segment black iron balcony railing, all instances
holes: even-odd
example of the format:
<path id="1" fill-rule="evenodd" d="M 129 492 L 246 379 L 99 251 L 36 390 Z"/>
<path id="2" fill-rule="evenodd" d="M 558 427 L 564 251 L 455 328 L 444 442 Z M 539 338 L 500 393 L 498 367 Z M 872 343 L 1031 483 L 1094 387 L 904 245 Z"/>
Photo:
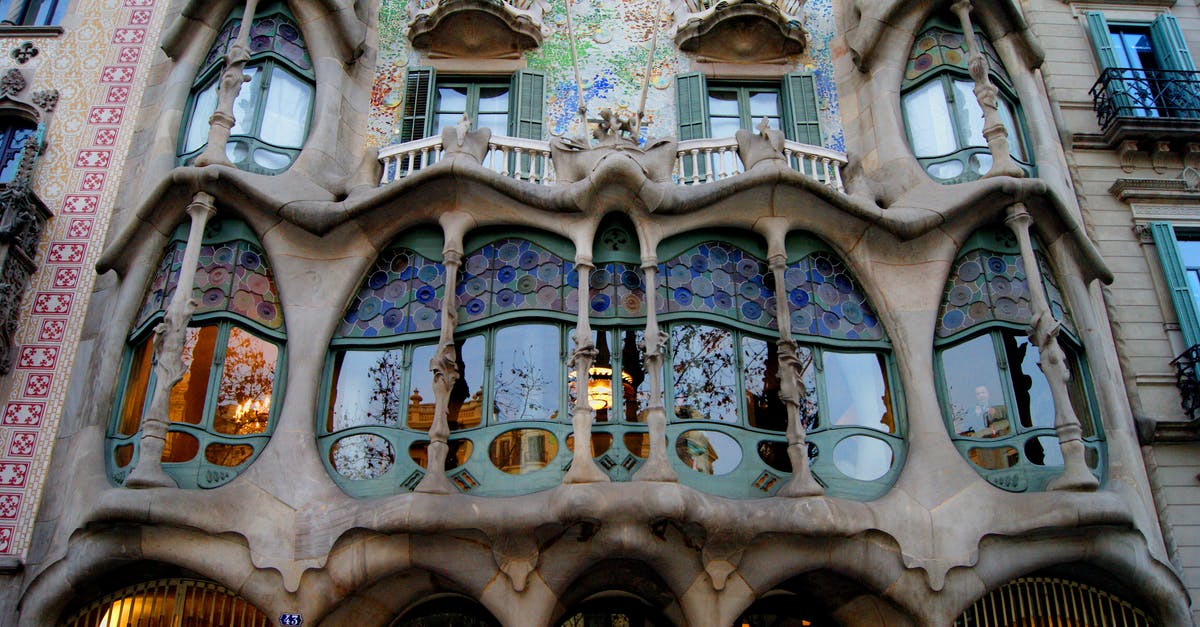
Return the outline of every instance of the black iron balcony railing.
<path id="1" fill-rule="evenodd" d="M 1106 68 L 1090 91 L 1094 101 L 1094 106 L 1101 129 L 1106 133 L 1118 120 L 1132 118 L 1189 119 L 1200 120 L 1200 72 L 1194 71 L 1137 69 L 1133 68 Z"/>
<path id="2" fill-rule="evenodd" d="M 1181 404 L 1182 408 L 1191 421 L 1195 421 L 1200 410 L 1200 344 L 1190 347 L 1170 363 L 1176 368 L 1176 381 L 1181 397 Z"/>

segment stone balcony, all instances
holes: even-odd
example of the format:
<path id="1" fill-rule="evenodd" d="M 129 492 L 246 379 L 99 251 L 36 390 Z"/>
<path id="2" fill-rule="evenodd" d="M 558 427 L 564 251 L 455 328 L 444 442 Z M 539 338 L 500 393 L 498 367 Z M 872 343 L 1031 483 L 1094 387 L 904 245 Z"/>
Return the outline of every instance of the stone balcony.
<path id="1" fill-rule="evenodd" d="M 714 182 L 734 176 L 746 170 L 739 156 L 736 137 L 689 140 L 678 143 L 671 178 L 676 185 L 691 185 Z M 549 142 L 501 136 L 491 136 L 482 165 L 504 176 L 542 185 L 556 185 L 559 181 Z M 379 150 L 379 159 L 383 167 L 380 184 L 384 185 L 406 177 L 441 160 L 445 153 L 442 135 L 389 146 Z M 842 170 L 847 162 L 845 153 L 792 141 L 784 141 L 782 152 L 791 169 L 844 194 Z"/>
<path id="2" fill-rule="evenodd" d="M 806 47 L 806 32 L 802 25 L 804 0 L 674 0 L 669 8 L 675 22 L 671 32 L 677 46 L 682 50 L 693 54 L 702 61 L 730 62 L 781 62 L 787 57 L 801 53 Z"/>
<path id="3" fill-rule="evenodd" d="M 424 51 L 431 57 L 516 58 L 522 53 L 540 45 L 546 35 L 543 25 L 543 18 L 549 6 L 547 0 L 412 0 L 408 5 L 409 28 L 408 36 L 414 48 Z"/>

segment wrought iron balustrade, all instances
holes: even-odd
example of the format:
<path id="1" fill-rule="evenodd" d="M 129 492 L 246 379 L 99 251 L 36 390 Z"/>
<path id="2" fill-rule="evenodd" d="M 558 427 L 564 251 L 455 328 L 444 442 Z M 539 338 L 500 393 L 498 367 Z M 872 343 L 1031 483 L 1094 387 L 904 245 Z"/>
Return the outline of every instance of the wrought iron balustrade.
<path id="1" fill-rule="evenodd" d="M 1106 68 L 1090 90 L 1099 125 L 1106 132 L 1120 118 L 1200 119 L 1200 72 L 1195 71 L 1124 68 Z"/>
<path id="2" fill-rule="evenodd" d="M 1181 397 L 1181 405 L 1190 420 L 1195 420 L 1200 412 L 1200 343 L 1189 348 L 1171 362 L 1176 371 L 1176 381 Z"/>

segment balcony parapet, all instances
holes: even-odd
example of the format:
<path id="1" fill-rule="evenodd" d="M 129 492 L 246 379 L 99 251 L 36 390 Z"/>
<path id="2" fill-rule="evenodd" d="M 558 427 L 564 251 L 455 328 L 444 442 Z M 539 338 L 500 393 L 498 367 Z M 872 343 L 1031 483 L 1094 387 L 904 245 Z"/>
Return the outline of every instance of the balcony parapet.
<path id="1" fill-rule="evenodd" d="M 676 185 L 691 185 L 714 182 L 738 175 L 746 169 L 739 156 L 737 140 L 733 137 L 690 140 L 678 143 L 672 179 Z M 504 176 L 542 185 L 555 185 L 558 181 L 549 142 L 492 135 L 482 165 Z M 381 185 L 409 176 L 440 161 L 445 153 L 442 135 L 389 146 L 379 150 L 379 159 L 383 167 Z M 844 194 L 842 169 L 847 163 L 846 154 L 793 141 L 784 141 L 782 154 L 791 169 Z"/>
<path id="2" fill-rule="evenodd" d="M 802 25 L 804 0 L 673 0 L 670 10 L 674 20 L 671 36 L 681 50 L 695 54 L 702 60 L 748 62 L 778 62 L 789 56 L 802 53 L 806 46 L 806 32 Z"/>
<path id="3" fill-rule="evenodd" d="M 1176 70 L 1154 70 L 1130 68 L 1106 68 L 1089 92 L 1092 96 L 1098 123 L 1107 143 L 1113 147 L 1129 140 L 1168 141 L 1181 138 L 1191 141 L 1200 140 L 1200 72 Z"/>
<path id="4" fill-rule="evenodd" d="M 434 57 L 515 58 L 524 52 L 540 45 L 546 35 L 543 19 L 549 5 L 547 0 L 412 0 L 408 5 L 409 26 L 408 35 L 414 47 Z"/>

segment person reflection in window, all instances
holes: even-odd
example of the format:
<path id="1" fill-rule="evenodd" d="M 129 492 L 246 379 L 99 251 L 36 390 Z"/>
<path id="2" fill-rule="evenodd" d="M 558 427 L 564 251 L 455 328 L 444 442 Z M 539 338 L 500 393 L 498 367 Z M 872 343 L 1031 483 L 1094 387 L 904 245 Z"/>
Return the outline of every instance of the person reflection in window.
<path id="1" fill-rule="evenodd" d="M 960 420 L 956 421 L 956 430 L 960 435 L 990 438 L 1005 435 L 1009 432 L 1009 427 L 1006 407 L 1002 404 L 994 405 L 990 404 L 990 389 L 983 384 L 975 388 L 975 404 Z"/>

